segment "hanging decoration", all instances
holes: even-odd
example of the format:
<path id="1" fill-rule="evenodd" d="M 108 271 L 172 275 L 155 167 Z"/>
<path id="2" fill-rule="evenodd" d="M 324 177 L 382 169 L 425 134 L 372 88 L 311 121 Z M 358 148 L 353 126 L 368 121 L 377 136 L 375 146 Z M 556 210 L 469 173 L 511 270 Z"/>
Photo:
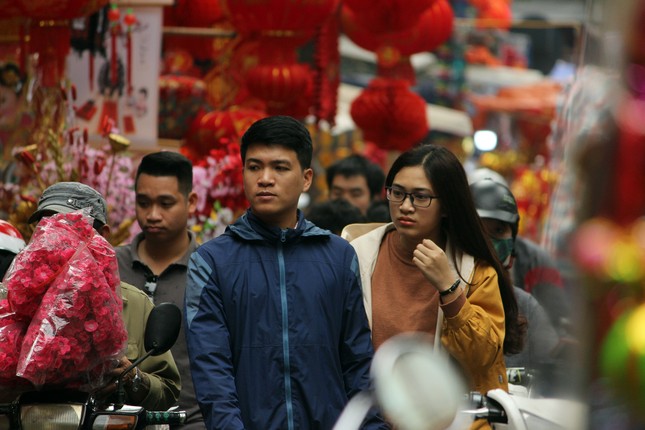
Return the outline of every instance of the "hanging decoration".
<path id="1" fill-rule="evenodd" d="M 429 132 L 426 110 L 426 103 L 424 99 L 409 89 L 409 84 L 404 80 L 397 80 L 386 78 L 374 78 L 369 85 L 352 103 L 350 113 L 357 126 L 362 130 L 365 140 L 373 142 L 383 149 L 405 151 L 415 142 L 419 141 Z"/>
<path id="2" fill-rule="evenodd" d="M 217 24 L 222 26 L 224 19 L 224 13 L 218 0 L 175 0 L 173 6 L 165 6 L 163 10 L 163 26 L 175 26 L 197 28 L 208 28 Z M 223 41 L 219 38 L 187 36 L 183 35 L 167 35 L 163 36 L 164 51 L 168 52 L 181 51 L 188 52 L 192 57 L 200 62 L 209 62 L 217 57 L 217 45 Z"/>
<path id="3" fill-rule="evenodd" d="M 61 81 L 65 68 L 65 60 L 70 48 L 70 19 L 88 15 L 98 10 L 108 2 L 108 0 L 18 0 L 11 2 L 14 6 L 2 11 L 6 13 L 14 13 L 18 16 L 30 19 L 28 50 L 29 54 L 38 54 L 38 61 L 35 65 L 37 73 L 41 80 L 40 85 L 47 87 L 57 87 Z"/>
<path id="4" fill-rule="evenodd" d="M 433 51 L 452 34 L 453 12 L 448 0 L 416 0 L 403 3 L 390 0 L 369 1 L 359 0 L 347 0 L 341 8 L 341 21 L 344 33 L 358 45 L 375 53 L 377 57 L 377 76 L 352 104 L 350 112 L 355 123 L 361 128 L 364 138 L 384 149 L 404 151 L 425 137 L 429 130 L 425 100 L 409 89 L 417 81 L 409 56 L 419 52 Z"/>
<path id="5" fill-rule="evenodd" d="M 137 19 L 133 12 L 132 8 L 128 8 L 124 17 L 124 23 L 126 28 L 125 32 L 126 40 L 126 65 L 127 93 L 128 97 L 132 96 L 133 89 L 132 80 L 132 34 L 134 26 L 137 24 Z"/>
<path id="6" fill-rule="evenodd" d="M 95 69 L 96 54 L 106 57 L 105 38 L 109 28 L 110 23 L 107 18 L 109 8 L 103 7 L 98 11 L 86 17 L 75 19 L 72 25 L 71 44 L 72 48 L 79 56 L 83 55 L 84 51 L 88 51 L 88 72 L 90 91 L 94 91 Z"/>
<path id="7" fill-rule="evenodd" d="M 317 31 L 338 6 L 338 0 L 264 0 L 244 1 L 224 0 L 223 4 L 226 14 L 235 28 L 243 37 L 258 40 L 259 46 L 258 64 L 250 68 L 246 76 L 246 83 L 251 94 L 263 100 L 266 104 L 268 114 L 289 114 L 300 117 L 307 115 L 313 91 L 312 74 L 309 68 L 297 62 L 296 50 L 299 46 L 313 37 Z M 303 96 L 308 96 L 309 100 L 303 103 Z"/>
<path id="8" fill-rule="evenodd" d="M 254 122 L 266 116 L 263 112 L 237 107 L 233 107 L 229 109 L 208 112 L 197 116 L 187 131 L 184 145 L 181 148 L 181 152 L 194 162 L 207 155 L 212 149 L 221 149 L 222 141 L 226 144 L 232 140 L 238 142 L 241 137 L 248 127 Z"/>
<path id="9" fill-rule="evenodd" d="M 453 28 L 454 15 L 450 5 L 447 0 L 435 0 L 425 11 L 418 15 L 416 24 L 399 31 L 390 31 L 376 34 L 372 29 L 361 24 L 360 16 L 362 12 L 358 13 L 348 7 L 342 7 L 341 12 L 341 21 L 344 32 L 353 42 L 363 48 L 376 53 L 378 72 L 378 76 L 408 79 L 412 85 L 415 81 L 414 72 L 411 66 L 409 57 L 416 53 L 433 51 L 451 36 Z"/>
<path id="10" fill-rule="evenodd" d="M 117 40 L 118 36 L 121 31 L 120 22 L 120 11 L 115 3 L 112 3 L 108 14 L 108 19 L 110 23 L 110 80 L 112 85 L 116 87 L 118 76 L 118 69 Z"/>
<path id="11" fill-rule="evenodd" d="M 338 93 L 338 88 L 340 84 L 340 55 L 338 43 L 340 28 L 338 9 L 336 12 L 329 16 L 316 35 L 316 47 L 314 57 L 315 70 L 314 79 L 314 99 L 312 115 L 319 121 L 324 121 L 333 126 L 335 122 Z"/>
<path id="12" fill-rule="evenodd" d="M 356 12 L 355 17 L 357 24 L 368 29 L 376 34 L 393 33 L 403 31 L 415 26 L 422 14 L 435 3 L 435 0 L 406 0 L 404 5 L 400 0 L 344 0 L 344 7 Z"/>

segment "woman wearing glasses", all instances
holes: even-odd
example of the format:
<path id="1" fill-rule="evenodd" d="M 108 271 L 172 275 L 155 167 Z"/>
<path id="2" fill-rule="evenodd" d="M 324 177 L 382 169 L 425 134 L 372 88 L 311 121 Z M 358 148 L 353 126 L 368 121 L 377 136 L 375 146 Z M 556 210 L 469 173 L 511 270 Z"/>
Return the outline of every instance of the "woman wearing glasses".
<path id="1" fill-rule="evenodd" d="M 393 164 L 386 178 L 386 187 L 392 223 L 378 226 L 349 225 L 343 233 L 357 251 L 360 266 L 365 307 L 372 330 L 375 350 L 387 339 L 402 332 L 425 332 L 434 337 L 436 347 L 444 347 L 460 365 L 472 389 L 483 393 L 494 388 L 508 389 L 503 354 L 520 352 L 525 326 L 519 319 L 517 306 L 508 275 L 496 258 L 492 246 L 486 237 L 472 199 L 464 169 L 458 159 L 447 149 L 433 145 L 423 145 L 401 154 Z"/>

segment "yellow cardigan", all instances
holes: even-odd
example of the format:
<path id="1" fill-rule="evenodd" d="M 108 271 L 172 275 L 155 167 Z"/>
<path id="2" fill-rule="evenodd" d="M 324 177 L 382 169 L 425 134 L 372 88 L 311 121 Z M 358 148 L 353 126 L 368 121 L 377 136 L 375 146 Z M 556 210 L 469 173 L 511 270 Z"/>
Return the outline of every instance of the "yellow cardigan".
<path id="1" fill-rule="evenodd" d="M 470 389 L 484 393 L 495 388 L 508 389 L 503 353 L 503 345 L 505 333 L 504 310 L 495 270 L 486 264 L 474 261 L 471 256 L 465 255 L 461 257 L 460 273 L 470 281 L 470 287 L 464 290 L 461 297 L 440 307 L 441 324 L 437 331 L 441 333 L 441 345 L 459 364 L 470 385 Z M 360 269 L 364 302 L 370 325 L 372 320 L 371 297 L 371 279 L 382 239 L 386 233 L 395 227 L 391 224 L 350 225 L 343 231 L 342 236 L 350 240 L 357 253 Z"/>

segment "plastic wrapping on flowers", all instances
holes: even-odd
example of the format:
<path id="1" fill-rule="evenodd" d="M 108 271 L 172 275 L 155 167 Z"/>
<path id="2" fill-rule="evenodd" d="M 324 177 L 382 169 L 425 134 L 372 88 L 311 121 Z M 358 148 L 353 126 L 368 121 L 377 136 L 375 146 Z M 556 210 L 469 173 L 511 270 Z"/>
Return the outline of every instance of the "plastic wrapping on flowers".
<path id="1" fill-rule="evenodd" d="M 41 220 L 26 248 L 16 257 L 3 282 L 8 297 L 0 301 L 0 385 L 18 385 L 28 381 L 37 387 L 52 386 L 91 390 L 104 384 L 106 373 L 114 367 L 114 359 L 121 357 L 127 345 L 127 334 L 122 318 L 122 304 L 117 262 L 114 250 L 105 239 L 92 228 L 91 219 L 80 211 L 68 214 L 57 214 Z"/>

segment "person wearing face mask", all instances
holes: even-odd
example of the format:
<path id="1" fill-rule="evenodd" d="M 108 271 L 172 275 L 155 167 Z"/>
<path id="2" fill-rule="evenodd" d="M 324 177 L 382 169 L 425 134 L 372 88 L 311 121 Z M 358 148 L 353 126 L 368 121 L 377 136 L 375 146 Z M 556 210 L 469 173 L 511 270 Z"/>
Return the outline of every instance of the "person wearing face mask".
<path id="1" fill-rule="evenodd" d="M 518 235 L 519 215 L 515 198 L 508 187 L 492 178 L 486 177 L 469 184 L 478 213 L 493 244 L 498 257 L 505 267 L 511 274 L 513 285 L 533 295 L 546 311 L 554 327 L 562 334 L 567 333 L 570 319 L 570 308 L 568 299 L 564 289 L 562 279 L 553 261 L 545 251 L 533 242 Z"/>
<path id="2" fill-rule="evenodd" d="M 514 197 L 508 187 L 488 177 L 470 184 L 476 209 L 483 223 L 485 232 L 489 237 L 495 249 L 497 256 L 507 270 L 511 269 L 516 258 L 514 253 L 516 241 L 520 240 L 517 235 L 519 216 L 517 205 Z M 514 290 L 520 313 L 526 317 L 528 324 L 527 340 L 522 351 L 518 354 L 505 356 L 505 361 L 507 368 L 517 368 L 522 367 L 534 370 L 541 370 L 555 363 L 555 357 L 560 338 L 545 309 L 532 294 L 514 285 Z M 560 294 L 555 294 L 554 300 Z"/>

